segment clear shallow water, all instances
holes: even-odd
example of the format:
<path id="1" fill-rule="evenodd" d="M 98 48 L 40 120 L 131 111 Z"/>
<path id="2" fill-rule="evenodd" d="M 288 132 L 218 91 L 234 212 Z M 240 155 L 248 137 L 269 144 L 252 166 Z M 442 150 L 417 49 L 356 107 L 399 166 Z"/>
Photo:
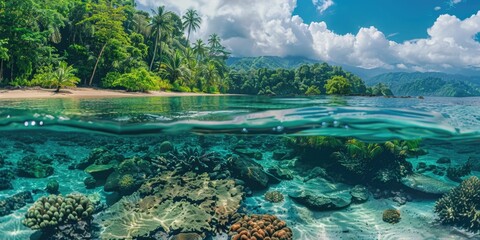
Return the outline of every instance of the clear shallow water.
<path id="1" fill-rule="evenodd" d="M 389 197 L 371 198 L 366 203 L 353 205 L 341 210 L 321 212 L 313 211 L 290 199 L 288 195 L 300 190 L 309 190 L 322 193 L 347 194 L 355 183 L 319 177 L 306 183 L 304 179 L 313 166 L 301 160 L 301 156 L 294 156 L 284 161 L 273 160 L 274 151 L 288 149 L 284 139 L 301 136 L 319 136 L 352 137 L 368 142 L 381 143 L 395 139 L 413 140 L 422 139 L 422 146 L 429 154 L 407 158 L 414 168 L 421 162 L 432 165 L 441 157 L 450 157 L 453 166 L 464 164 L 469 158 L 480 159 L 480 152 L 477 147 L 480 137 L 480 98 L 448 98 L 398 99 L 354 97 L 280 98 L 242 96 L 204 96 L 199 97 L 168 97 L 92 99 L 4 100 L 0 106 L 0 155 L 5 156 L 8 163 L 2 167 L 15 170 L 16 163 L 29 154 L 44 155 L 54 158 L 55 171 L 53 175 L 43 178 L 16 177 L 12 182 L 13 188 L 0 191 L 0 198 L 5 198 L 22 191 L 42 190 L 50 179 L 60 181 L 60 192 L 64 195 L 73 192 L 99 195 L 103 203 L 110 205 L 118 201 L 118 194 L 104 191 L 102 185 L 92 189 L 85 189 L 84 180 L 89 174 L 80 169 L 68 169 L 72 164 L 77 163 L 88 157 L 95 148 L 103 147 L 120 154 L 126 159 L 136 156 L 143 158 L 158 152 L 160 143 L 168 140 L 178 149 L 193 147 L 220 154 L 226 160 L 241 145 L 252 151 L 262 152 L 261 157 L 254 160 L 266 170 L 278 166 L 292 171 L 293 179 L 270 184 L 267 189 L 248 191 L 242 202 L 243 213 L 274 214 L 287 222 L 293 233 L 294 239 L 463 239 L 471 235 L 439 224 L 432 210 L 436 199 L 415 197 L 402 206 Z M 0 234 L 8 239 L 26 239 L 34 232 L 20 223 L 31 204 L 0 218 Z M 396 225 L 385 224 L 381 218 L 382 211 L 392 207 L 402 210 L 402 221 Z M 280 203 L 270 203 L 263 198 L 266 191 L 278 190 L 284 194 L 285 200 Z M 456 184 L 446 177 L 426 172 L 425 174 L 441 181 Z M 42 191 L 33 195 L 35 200 L 47 194 Z M 214 236 L 215 239 L 227 239 L 226 234 Z M 369 192 L 372 196 L 377 187 L 371 187 Z M 470 175 L 480 175 L 475 169 Z M 67 156 L 63 160 L 57 156 Z M 392 186 L 392 191 L 399 190 Z"/>

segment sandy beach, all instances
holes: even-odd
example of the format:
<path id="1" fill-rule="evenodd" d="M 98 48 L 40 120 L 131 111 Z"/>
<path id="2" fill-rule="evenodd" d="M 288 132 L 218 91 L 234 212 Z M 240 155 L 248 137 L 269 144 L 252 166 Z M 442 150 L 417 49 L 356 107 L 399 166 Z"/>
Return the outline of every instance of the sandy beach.
<path id="1" fill-rule="evenodd" d="M 4 99 L 43 98 L 89 98 L 122 97 L 147 97 L 170 96 L 199 96 L 220 95 L 224 95 L 222 94 L 190 93 L 171 92 L 157 91 L 152 91 L 148 93 L 128 92 L 121 90 L 96 89 L 94 88 L 82 88 L 62 89 L 58 94 L 51 89 L 31 88 L 29 89 L 16 89 L 12 90 L 8 89 L 0 89 L 0 99 Z"/>

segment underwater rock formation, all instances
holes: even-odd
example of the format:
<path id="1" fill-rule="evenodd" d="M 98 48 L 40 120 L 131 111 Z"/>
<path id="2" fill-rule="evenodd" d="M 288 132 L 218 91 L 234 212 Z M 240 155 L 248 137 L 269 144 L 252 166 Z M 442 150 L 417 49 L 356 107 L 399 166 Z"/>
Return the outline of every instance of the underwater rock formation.
<path id="1" fill-rule="evenodd" d="M 18 175 L 23 177 L 40 178 L 44 178 L 49 176 L 54 173 L 54 168 L 50 165 L 53 159 L 43 156 L 27 155 L 17 162 L 17 171 Z"/>
<path id="2" fill-rule="evenodd" d="M 294 175 L 292 171 L 288 169 L 282 168 L 278 166 L 274 166 L 274 167 L 268 169 L 268 173 L 279 179 L 286 180 L 292 180 L 294 179 Z"/>
<path id="3" fill-rule="evenodd" d="M 12 170 L 10 169 L 0 169 L 0 190 L 11 189 L 13 188 L 13 186 L 11 182 L 15 177 L 15 176 Z"/>
<path id="4" fill-rule="evenodd" d="M 174 148 L 173 144 L 169 141 L 165 141 L 161 143 L 159 147 L 159 153 L 161 154 L 165 154 L 170 152 L 174 150 Z"/>
<path id="5" fill-rule="evenodd" d="M 33 198 L 30 191 L 24 191 L 26 192 L 21 192 L 14 195 L 10 197 L 0 200 L 0 216 L 4 216 L 9 214 L 16 210 L 17 210 L 23 207 L 28 203 L 32 203 L 33 202 Z"/>
<path id="6" fill-rule="evenodd" d="M 263 171 L 263 166 L 249 159 L 238 157 L 231 157 L 228 161 L 229 168 L 232 173 L 235 177 L 240 179 L 244 181 L 249 188 L 256 190 L 264 189 L 268 187 L 269 179 L 268 175 Z"/>
<path id="7" fill-rule="evenodd" d="M 53 179 L 52 179 L 47 182 L 47 185 L 45 189 L 47 193 L 54 194 L 58 193 L 59 185 L 58 181 Z"/>
<path id="8" fill-rule="evenodd" d="M 282 193 L 278 191 L 272 191 L 265 193 L 264 197 L 266 198 L 264 199 L 270 202 L 275 203 L 282 202 L 284 199 L 284 197 Z"/>
<path id="9" fill-rule="evenodd" d="M 130 194 L 138 189 L 143 183 L 153 172 L 151 163 L 140 158 L 134 157 L 123 161 L 115 170 L 112 174 L 109 175 L 104 186 L 104 190 L 108 192 L 113 191 L 117 191 L 123 195 Z"/>
<path id="10" fill-rule="evenodd" d="M 440 195 L 449 192 L 455 186 L 439 180 L 420 174 L 413 174 L 403 178 L 401 181 L 402 184 L 407 187 L 424 193 L 433 194 L 438 194 Z"/>
<path id="11" fill-rule="evenodd" d="M 77 222 L 81 220 L 86 220 L 90 218 L 94 211 L 94 206 L 88 198 L 81 194 L 70 194 L 65 197 L 58 195 L 51 195 L 47 197 L 42 197 L 35 202 L 28 210 L 22 223 L 26 226 L 32 229 L 49 229 L 71 222 Z"/>
<path id="12" fill-rule="evenodd" d="M 104 165 L 113 164 L 115 165 L 122 161 L 125 158 L 121 155 L 105 148 L 94 148 L 87 158 L 83 159 L 81 162 L 76 165 L 76 168 L 79 169 L 83 170 L 89 166 L 93 164 L 100 165 Z"/>
<path id="13" fill-rule="evenodd" d="M 286 223 L 275 216 L 266 214 L 264 215 L 257 215 L 245 216 L 231 226 L 229 234 L 232 240 L 252 239 L 263 240 L 273 239 L 284 240 L 293 240 L 293 235 L 291 229 L 287 227 Z"/>
<path id="14" fill-rule="evenodd" d="M 401 215 L 399 210 L 395 209 L 388 209 L 384 211 L 382 215 L 382 219 L 383 221 L 388 223 L 395 224 L 401 221 Z"/>
<path id="15" fill-rule="evenodd" d="M 453 181 L 457 182 L 461 182 L 463 180 L 460 178 L 469 175 L 471 172 L 471 166 L 470 162 L 468 162 L 463 165 L 456 167 L 450 167 L 447 169 L 447 173 L 446 176 Z"/>
<path id="16" fill-rule="evenodd" d="M 104 227 L 100 238 L 109 239 L 119 239 L 143 237 L 149 237 L 157 231 L 162 231 L 169 234 L 178 233 L 211 233 L 227 230 L 226 226 L 232 220 L 231 218 L 237 211 L 243 198 L 243 187 L 237 186 L 233 180 L 211 180 L 207 173 L 199 174 L 189 172 L 178 176 L 175 172 L 167 172 L 149 179 L 133 194 L 124 198 L 99 215 L 95 221 Z"/>
<path id="17" fill-rule="evenodd" d="M 289 197 L 296 201 L 298 203 L 312 210 L 319 211 L 324 211 L 341 209 L 347 207 L 351 204 L 351 197 L 349 193 L 348 196 L 342 196 L 346 194 L 331 194 L 333 195 L 337 195 L 332 197 L 319 194 L 315 194 L 309 191 L 302 191 L 290 194 L 289 193 Z"/>
<path id="18" fill-rule="evenodd" d="M 369 193 L 368 189 L 364 186 L 360 185 L 357 185 L 349 191 L 352 197 L 352 202 L 357 203 L 361 203 L 366 202 L 369 198 Z"/>
<path id="19" fill-rule="evenodd" d="M 460 186 L 456 187 L 446 194 L 436 202 L 434 210 L 438 215 L 441 222 L 443 223 L 461 227 L 473 232 L 480 232 L 480 180 L 474 176 L 463 181 Z"/>

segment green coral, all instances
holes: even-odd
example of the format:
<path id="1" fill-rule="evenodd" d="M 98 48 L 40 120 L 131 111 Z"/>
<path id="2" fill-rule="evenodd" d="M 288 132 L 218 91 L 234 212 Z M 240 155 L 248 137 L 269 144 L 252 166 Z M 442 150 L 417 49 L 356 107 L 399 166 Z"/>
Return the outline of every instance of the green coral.
<path id="1" fill-rule="evenodd" d="M 71 222 L 76 222 L 91 218 L 94 211 L 94 206 L 90 200 L 85 196 L 81 194 L 70 194 L 65 197 L 58 195 L 51 195 L 47 197 L 42 197 L 35 202 L 32 207 L 29 208 L 22 223 L 26 226 L 32 229 L 46 229 L 58 226 Z"/>
<path id="2" fill-rule="evenodd" d="M 17 171 L 19 176 L 37 178 L 44 178 L 49 176 L 54 173 L 54 168 L 50 165 L 53 160 L 47 157 L 43 156 L 28 155 L 23 158 L 17 163 Z"/>
<path id="3" fill-rule="evenodd" d="M 453 189 L 436 202 L 434 210 L 438 215 L 441 222 L 447 224 L 458 226 L 473 232 L 477 232 L 480 231 L 480 180 L 475 176 L 467 179 L 462 182 L 461 185 Z"/>
<path id="4" fill-rule="evenodd" d="M 118 187 L 121 192 L 126 191 L 131 191 L 135 186 L 135 180 L 131 174 L 126 174 L 122 176 L 121 176 L 118 183 Z"/>

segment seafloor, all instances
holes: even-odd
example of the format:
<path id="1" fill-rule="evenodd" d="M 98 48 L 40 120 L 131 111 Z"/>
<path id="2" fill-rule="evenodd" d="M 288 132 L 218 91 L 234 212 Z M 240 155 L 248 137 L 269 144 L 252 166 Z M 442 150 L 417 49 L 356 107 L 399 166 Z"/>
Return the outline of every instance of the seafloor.
<path id="1" fill-rule="evenodd" d="M 231 226 L 244 215 L 259 214 L 273 215 L 284 221 L 293 234 L 289 239 L 476 239 L 478 235 L 453 226 L 440 224 L 434 210 L 435 201 L 441 196 L 429 194 L 409 188 L 401 184 L 378 184 L 359 178 L 348 178 L 316 163 L 314 158 L 323 159 L 321 155 L 305 157 L 292 148 L 290 136 L 250 136 L 215 135 L 209 136 L 187 135 L 170 135 L 137 137 L 100 135 L 74 132 L 30 131 L 7 131 L 1 133 L 0 144 L 1 169 L 6 169 L 14 175 L 9 188 L 0 191 L 0 199 L 6 199 L 20 192 L 29 191 L 35 200 L 48 195 L 45 188 L 52 179 L 59 182 L 58 192 L 64 196 L 74 192 L 85 194 L 93 201 L 97 201 L 91 224 L 97 226 L 88 233 L 78 230 L 75 234 L 58 236 L 73 236 L 86 239 L 136 239 L 229 239 L 232 235 Z M 411 163 L 413 171 L 432 177 L 452 186 L 459 185 L 440 172 L 451 166 L 459 166 L 471 159 L 480 159 L 480 150 L 475 143 L 455 143 L 436 141 L 422 141 L 420 147 L 426 151 L 422 154 L 408 156 L 407 161 Z M 52 236 L 54 232 L 65 230 L 57 228 L 43 234 L 22 224 L 28 209 L 33 205 L 31 200 L 26 205 L 9 212 L 5 210 L 0 218 L 0 239 L 59 239 Z M 19 174 L 19 161 L 31 155 L 48 157 L 53 161 L 44 163 L 53 167 L 53 174 L 43 177 L 35 177 Z M 313 207 L 294 199 L 299 192 L 305 192 L 348 201 L 336 207 Z M 107 179 L 115 170 L 121 175 L 120 164 L 134 157 L 136 166 L 146 163 L 148 169 L 128 169 L 131 179 L 118 177 L 114 183 Z M 88 168 L 91 165 L 112 165 L 103 177 L 106 183 L 98 175 L 93 189 L 86 189 L 85 178 L 91 179 Z M 383 210 L 394 208 L 401 212 L 401 220 L 395 224 L 385 222 L 382 218 Z M 351 190 L 357 185 L 365 186 L 367 201 L 352 202 Z M 276 190 L 283 196 L 283 200 L 275 203 L 266 200 L 265 194 Z M 464 179 L 472 175 L 480 176 L 479 168 L 474 168 Z M 452 163 L 436 163 L 440 158 L 449 158 Z M 212 209 L 206 219 L 202 209 Z M 128 180 L 134 181 L 127 186 L 120 185 Z M 266 181 L 262 173 L 271 173 Z M 192 235 L 177 235 L 182 232 L 187 232 Z"/>

